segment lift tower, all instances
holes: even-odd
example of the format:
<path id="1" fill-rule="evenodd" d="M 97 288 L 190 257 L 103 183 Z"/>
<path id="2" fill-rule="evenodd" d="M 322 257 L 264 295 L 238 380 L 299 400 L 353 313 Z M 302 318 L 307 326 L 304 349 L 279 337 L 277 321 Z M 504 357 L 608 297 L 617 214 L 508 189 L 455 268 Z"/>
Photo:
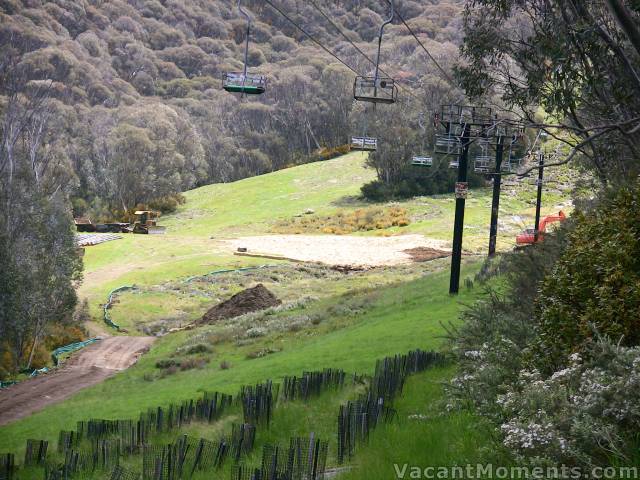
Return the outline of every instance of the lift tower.
<path id="1" fill-rule="evenodd" d="M 458 294 L 459 288 L 465 206 L 468 189 L 467 175 L 468 167 L 468 156 L 470 143 L 483 134 L 493 123 L 491 109 L 487 107 L 458 105 L 442 105 L 440 120 L 446 131 L 446 135 L 441 135 L 436 138 L 436 152 L 448 155 L 458 155 L 457 159 L 451 159 L 450 168 L 458 168 L 458 177 L 455 188 L 456 202 L 450 282 L 449 294 Z"/>

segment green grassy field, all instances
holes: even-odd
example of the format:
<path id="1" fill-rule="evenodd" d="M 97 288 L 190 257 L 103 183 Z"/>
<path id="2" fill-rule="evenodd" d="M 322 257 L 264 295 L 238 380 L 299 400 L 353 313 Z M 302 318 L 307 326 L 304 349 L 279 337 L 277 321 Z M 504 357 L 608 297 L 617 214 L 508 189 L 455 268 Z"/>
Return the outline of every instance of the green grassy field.
<path id="1" fill-rule="evenodd" d="M 232 268 L 280 262 L 255 258 L 233 256 L 228 246 L 222 244 L 221 240 L 238 236 L 269 234 L 277 223 L 311 209 L 318 215 L 335 215 L 372 205 L 358 199 L 360 186 L 374 178 L 374 172 L 364 166 L 365 156 L 360 153 L 353 153 L 332 160 L 304 165 L 228 184 L 209 185 L 184 193 L 187 201 L 176 213 L 162 218 L 161 223 L 167 226 L 167 234 L 158 236 L 126 235 L 123 239 L 87 248 L 85 256 L 85 279 L 78 293 L 89 301 L 93 315 L 99 319 L 99 307 L 111 290 L 122 285 L 136 285 L 153 290 L 158 286 L 222 268 Z M 418 197 L 407 201 L 383 203 L 380 207 L 399 206 L 407 210 L 411 222 L 408 226 L 361 232 L 357 235 L 390 235 L 417 233 L 436 239 L 450 241 L 454 214 L 454 199 L 452 194 L 429 197 Z M 513 248 L 515 235 L 523 228 L 533 222 L 535 189 L 527 179 L 505 186 L 500 209 L 501 221 L 497 247 L 503 250 Z M 114 316 L 150 320 L 174 316 L 189 318 L 203 312 L 204 306 L 195 307 L 193 299 L 177 296 L 170 301 L 176 308 L 162 308 L 169 301 L 149 292 L 147 303 L 138 295 L 135 302 L 127 302 L 125 295 Z M 466 204 L 464 249 L 470 252 L 484 253 L 487 244 L 491 199 L 490 188 L 473 190 Z M 545 193 L 545 212 L 552 211 L 567 198 L 555 186 Z M 99 320 L 92 330 L 100 334 L 104 329 Z M 386 277 L 392 283 L 396 280 L 392 271 Z M 352 288 L 344 281 L 344 290 Z"/>
<path id="2" fill-rule="evenodd" d="M 133 418 L 148 408 L 197 397 L 204 390 L 236 394 L 240 386 L 330 367 L 357 373 L 371 373 L 377 359 L 415 349 L 441 349 L 447 323 L 457 323 L 460 310 L 483 295 L 481 288 L 464 289 L 458 297 L 448 296 L 448 259 L 343 274 L 326 267 L 236 256 L 220 241 L 230 237 L 273 233 L 275 225 L 311 209 L 318 215 L 337 215 L 372 206 L 358 198 L 360 186 L 374 178 L 374 172 L 365 168 L 363 154 L 351 154 L 329 161 L 305 165 L 229 184 L 208 186 L 184 193 L 187 201 L 175 214 L 161 218 L 168 234 L 161 236 L 127 235 L 123 239 L 85 249 L 85 278 L 79 295 L 89 300 L 94 320 L 91 331 L 114 333 L 102 323 L 100 305 L 114 287 L 136 284 L 137 289 L 119 295 L 110 315 L 131 334 L 163 331 L 193 322 L 214 304 L 247 287 L 262 282 L 284 302 L 284 307 L 162 336 L 134 367 L 29 417 L 0 428 L 0 452 L 22 452 L 27 438 L 55 440 L 60 429 L 73 429 L 76 421 L 92 418 Z M 367 446 L 360 449 L 344 479 L 387 478 L 393 474 L 393 463 L 451 465 L 502 456 L 489 428 L 468 412 L 445 412 L 442 385 L 454 372 L 453 367 L 431 369 L 412 378 L 397 403 L 398 421 L 376 430 Z M 268 442 L 287 443 L 290 436 L 315 433 L 335 443 L 335 419 L 338 405 L 358 392 L 349 388 L 307 404 L 280 405 L 271 429 L 259 433 L 257 447 Z M 453 195 L 439 195 L 377 205 L 383 208 L 398 206 L 408 211 L 410 225 L 356 233 L 360 235 L 391 235 L 414 233 L 449 241 L 455 212 Z M 506 184 L 501 205 L 500 249 L 511 249 L 515 234 L 532 221 L 534 189 L 530 184 Z M 464 247 L 468 252 L 485 252 L 492 192 L 487 188 L 472 191 L 467 204 Z M 212 425 L 193 425 L 181 432 L 213 440 L 240 418 L 237 411 Z M 463 278 L 472 279 L 482 263 L 478 256 L 468 256 L 463 265 Z M 199 360 L 197 368 L 182 370 L 159 367 L 157 362 Z M 562 190 L 547 192 L 545 212 L 554 210 L 564 199 Z M 267 268 L 194 278 L 218 270 L 267 264 Z M 190 357 L 189 348 L 204 345 L 204 352 Z M 257 452 L 248 461 L 259 461 Z"/>
<path id="3" fill-rule="evenodd" d="M 458 298 L 444 294 L 449 283 L 446 271 L 426 275 L 420 279 L 379 290 L 354 292 L 340 298 L 321 300 L 302 307 L 305 313 L 324 311 L 332 304 L 357 304 L 357 311 L 346 309 L 329 316 L 317 325 L 297 331 L 275 331 L 241 346 L 231 339 L 214 345 L 211 360 L 204 368 L 191 370 L 160 378 L 156 363 L 173 355 L 179 347 L 190 342 L 190 338 L 212 327 L 163 336 L 135 366 L 97 386 L 86 389 L 64 402 L 50 407 L 25 419 L 0 428 L 0 451 L 14 451 L 23 449 L 26 438 L 55 439 L 59 430 L 72 428 L 77 420 L 92 418 L 129 418 L 148 408 L 198 396 L 198 392 L 218 390 L 233 394 L 243 385 L 293 374 L 329 367 L 342 368 L 349 372 L 370 373 L 376 359 L 417 348 L 430 349 L 440 347 L 443 341 L 442 322 L 456 321 L 460 308 L 481 294 L 479 289 L 464 290 Z M 246 358 L 249 353 L 261 349 L 268 349 L 277 352 L 257 359 Z M 463 275 L 470 276 L 477 272 L 478 262 L 464 265 Z M 222 370 L 219 365 L 223 360 L 231 364 L 231 368 Z M 286 317 L 300 312 L 293 310 L 280 314 Z"/>
<path id="4" fill-rule="evenodd" d="M 226 339 L 213 342 L 210 362 L 201 368 L 163 376 L 156 366 L 158 361 L 175 358 L 176 352 L 226 329 L 226 324 L 209 326 L 165 336 L 133 367 L 101 384 L 83 391 L 66 401 L 13 424 L 0 428 L 0 452 L 13 451 L 21 455 L 27 438 L 49 439 L 55 445 L 58 430 L 74 428 L 75 421 L 92 418 L 136 418 L 138 413 L 149 408 L 197 397 L 203 391 L 219 391 L 236 394 L 240 386 L 270 379 L 277 381 L 283 376 L 330 367 L 342 368 L 349 372 L 371 374 L 377 359 L 416 348 L 439 349 L 443 346 L 444 323 L 457 323 L 460 310 L 483 295 L 482 288 L 464 289 L 457 298 L 444 294 L 448 285 L 447 259 L 435 261 L 434 272 L 427 272 L 420 278 L 379 289 L 368 288 L 306 303 L 295 309 L 280 311 L 257 319 L 258 324 L 276 317 L 287 319 L 300 314 L 321 316 L 322 321 L 310 327 L 292 331 L 268 331 L 266 335 L 244 342 Z M 436 367 L 411 377 L 396 404 L 397 418 L 374 431 L 369 442 L 360 446 L 342 478 L 393 478 L 394 464 L 429 465 L 455 465 L 499 459 L 502 465 L 508 460 L 494 440 L 492 430 L 478 418 L 465 411 L 446 412 L 443 386 L 454 372 L 454 367 Z M 308 403 L 296 402 L 279 404 L 269 430 L 259 429 L 254 452 L 244 461 L 248 465 L 259 465 L 262 444 L 287 444 L 289 437 L 314 435 L 329 441 L 328 466 L 336 466 L 336 417 L 339 405 L 356 396 L 362 388 L 349 386 L 337 392 L 329 392 Z M 236 406 L 220 420 L 210 425 L 197 423 L 153 439 L 159 445 L 174 441 L 180 435 L 215 440 L 243 417 Z M 474 260 L 463 264 L 463 277 L 473 277 L 480 264 Z M 124 466 L 140 469 L 140 456 L 123 459 Z M 251 359 L 248 354 L 261 348 L 274 352 L 264 357 Z M 105 474 L 98 472 L 78 478 L 101 479 Z M 227 462 L 219 478 L 227 478 L 231 464 Z M 31 478 L 35 470 L 26 470 L 21 478 Z M 219 368 L 222 360 L 231 365 L 227 370 Z M 206 475 L 193 478 L 211 478 Z"/>

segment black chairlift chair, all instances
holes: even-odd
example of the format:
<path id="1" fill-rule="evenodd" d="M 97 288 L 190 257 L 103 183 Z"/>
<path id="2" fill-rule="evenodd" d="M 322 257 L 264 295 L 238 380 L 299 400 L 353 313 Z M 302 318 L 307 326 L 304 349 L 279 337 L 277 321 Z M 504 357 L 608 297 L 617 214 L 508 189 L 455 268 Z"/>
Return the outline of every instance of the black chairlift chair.
<path id="1" fill-rule="evenodd" d="M 379 30 L 377 55 L 375 69 L 375 73 L 373 77 L 365 76 L 357 76 L 354 82 L 353 92 L 355 100 L 367 102 L 389 104 L 396 102 L 398 95 L 398 88 L 393 78 L 380 76 L 380 67 L 381 46 L 384 28 L 393 21 L 395 14 L 395 0 L 391 0 L 391 12 L 390 16 L 381 26 Z"/>
<path id="2" fill-rule="evenodd" d="M 377 151 L 377 138 L 372 137 L 360 136 L 351 137 L 350 149 L 357 151 Z"/>
<path id="3" fill-rule="evenodd" d="M 460 155 L 462 148 L 460 138 L 450 133 L 444 134 L 436 134 L 435 151 L 436 154 L 445 155 L 447 156 L 452 155 L 456 157 Z"/>
<path id="4" fill-rule="evenodd" d="M 247 12 L 244 11 L 241 6 L 241 0 L 238 0 L 237 4 L 239 12 L 247 19 L 246 39 L 244 57 L 244 66 L 242 72 L 225 73 L 223 77 L 223 89 L 228 92 L 256 95 L 265 93 L 267 80 L 265 75 L 247 73 L 248 61 L 248 51 L 251 26 L 251 19 Z"/>
<path id="5" fill-rule="evenodd" d="M 387 77 L 369 77 L 359 76 L 355 78 L 354 87 L 354 99 L 367 102 L 389 104 L 397 102 L 398 93 L 398 89 L 393 78 Z"/>

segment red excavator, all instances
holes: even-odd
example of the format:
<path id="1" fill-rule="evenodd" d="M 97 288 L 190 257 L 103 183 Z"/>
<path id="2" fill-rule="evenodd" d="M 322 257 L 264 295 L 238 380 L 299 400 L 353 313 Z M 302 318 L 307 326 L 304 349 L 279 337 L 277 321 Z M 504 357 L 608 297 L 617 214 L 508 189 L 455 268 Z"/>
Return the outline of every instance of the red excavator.
<path id="1" fill-rule="evenodd" d="M 534 243 L 543 241 L 547 225 L 556 222 L 563 222 L 566 218 L 564 211 L 559 211 L 558 213 L 545 216 L 540 220 L 538 232 L 538 237 L 536 242 L 535 233 L 535 228 L 527 229 L 515 237 L 517 246 L 522 246 L 534 244 Z"/>

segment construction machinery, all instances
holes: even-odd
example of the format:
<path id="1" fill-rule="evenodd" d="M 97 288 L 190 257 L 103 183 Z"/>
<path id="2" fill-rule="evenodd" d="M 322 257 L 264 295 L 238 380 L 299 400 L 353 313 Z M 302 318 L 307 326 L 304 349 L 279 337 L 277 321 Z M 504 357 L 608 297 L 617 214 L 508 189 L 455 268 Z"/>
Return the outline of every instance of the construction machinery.
<path id="1" fill-rule="evenodd" d="M 166 230 L 166 227 L 157 225 L 157 219 L 160 215 L 160 212 L 147 210 L 134 211 L 136 218 L 131 231 L 136 234 L 164 234 Z"/>
<path id="2" fill-rule="evenodd" d="M 521 247 L 523 246 L 535 244 L 543 241 L 547 226 L 552 223 L 565 221 L 567 215 L 562 211 L 557 212 L 559 213 L 545 216 L 541 220 L 537 232 L 535 228 L 526 229 L 523 232 L 516 236 L 516 245 Z"/>

